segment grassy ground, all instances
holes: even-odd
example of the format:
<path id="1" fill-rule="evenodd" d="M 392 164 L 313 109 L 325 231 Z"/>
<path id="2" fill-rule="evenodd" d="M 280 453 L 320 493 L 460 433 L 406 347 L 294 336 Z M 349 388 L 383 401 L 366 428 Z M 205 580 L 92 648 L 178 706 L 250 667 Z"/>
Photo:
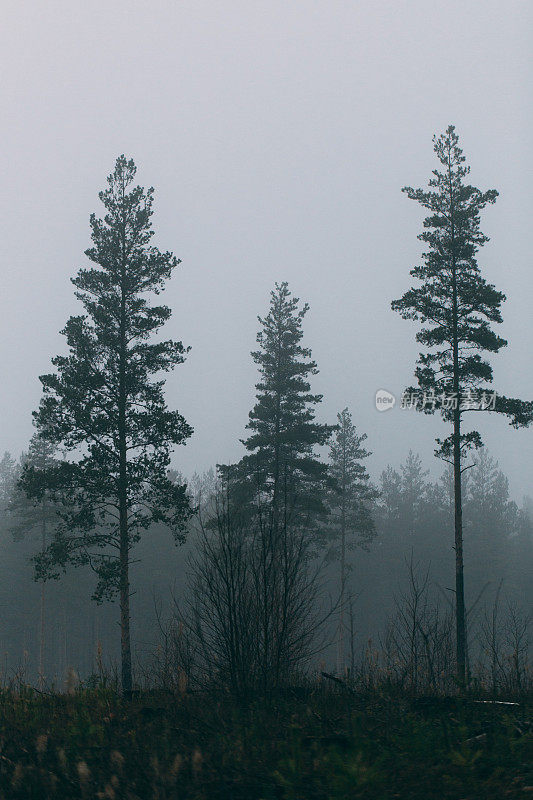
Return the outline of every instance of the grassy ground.
<path id="1" fill-rule="evenodd" d="M 410 800 L 533 798 L 533 706 L 526 701 L 517 708 L 494 707 L 469 702 L 419 701 L 376 694 L 364 698 L 321 690 L 302 697 L 289 694 L 270 702 L 239 708 L 226 697 L 145 695 L 126 703 L 109 690 L 81 690 L 71 697 L 46 695 L 28 689 L 0 693 L 0 798 L 127 798 L 131 800 L 199 799 L 258 800 L 334 800 L 406 798 Z"/>

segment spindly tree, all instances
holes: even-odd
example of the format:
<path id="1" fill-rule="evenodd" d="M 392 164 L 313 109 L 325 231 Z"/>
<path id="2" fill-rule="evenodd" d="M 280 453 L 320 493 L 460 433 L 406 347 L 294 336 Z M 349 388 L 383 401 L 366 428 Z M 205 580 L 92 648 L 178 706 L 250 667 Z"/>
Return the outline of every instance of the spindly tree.
<path id="1" fill-rule="evenodd" d="M 36 496 L 47 487 L 61 503 L 60 523 L 38 564 L 38 575 L 57 578 L 67 564 L 89 564 L 98 576 L 95 599 L 119 596 L 123 690 L 128 693 L 132 687 L 130 628 L 130 566 L 133 549 L 143 531 L 158 522 L 167 523 L 178 541 L 183 539 L 189 507 L 185 486 L 168 479 L 171 448 L 184 442 L 193 432 L 179 412 L 168 410 L 164 396 L 164 380 L 159 376 L 183 362 L 187 350 L 180 341 L 149 341 L 172 314 L 167 306 L 149 304 L 150 295 L 158 295 L 180 262 L 169 252 L 161 252 L 151 244 L 153 191 L 132 184 L 137 170 L 132 161 L 120 156 L 106 188 L 99 196 L 105 208 L 104 218 L 90 217 L 92 245 L 85 253 L 94 266 L 80 269 L 73 281 L 85 313 L 70 318 L 63 331 L 69 353 L 52 359 L 56 372 L 41 376 L 43 395 L 39 409 L 34 415 L 40 436 L 74 456 L 44 472 L 28 464 L 20 482 L 29 494 Z"/>
<path id="2" fill-rule="evenodd" d="M 10 453 L 6 451 L 0 460 L 0 523 L 7 524 L 9 513 L 9 506 L 16 483 L 19 476 L 19 466 L 16 461 Z"/>
<path id="3" fill-rule="evenodd" d="M 498 193 L 494 190 L 482 191 L 466 182 L 469 171 L 454 127 L 450 126 L 443 135 L 434 138 L 434 148 L 440 167 L 434 170 L 427 190 L 405 187 L 403 191 L 429 211 L 419 238 L 426 246 L 422 264 L 411 270 L 411 274 L 420 283 L 391 304 L 404 318 L 420 321 L 423 326 L 415 337 L 426 349 L 419 357 L 415 374 L 419 387 L 407 389 L 417 409 L 427 413 L 439 412 L 452 426 L 451 435 L 442 441 L 437 438 L 437 455 L 453 464 L 454 480 L 456 587 L 456 651 L 458 680 L 463 685 L 466 677 L 466 636 L 464 594 L 462 497 L 461 474 L 465 467 L 464 459 L 469 448 L 481 446 L 481 437 L 476 430 L 462 431 L 463 413 L 475 410 L 500 412 L 508 415 L 515 426 L 530 424 L 533 404 L 493 394 L 490 385 L 493 379 L 492 367 L 482 354 L 498 352 L 507 342 L 495 333 L 490 324 L 502 322 L 500 307 L 506 297 L 482 277 L 476 258 L 479 248 L 489 240 L 480 230 L 480 213 L 487 205 L 495 202 Z"/>
<path id="4" fill-rule="evenodd" d="M 346 551 L 358 547 L 367 548 L 376 533 L 372 512 L 372 505 L 378 495 L 377 490 L 372 486 L 369 475 L 363 462 L 371 453 L 363 447 L 368 435 L 358 434 L 349 411 L 346 407 L 342 412 L 337 415 L 338 426 L 330 446 L 328 508 L 330 513 L 328 523 L 328 532 L 331 545 L 331 554 L 337 558 L 340 566 L 339 583 L 339 624 L 337 642 L 337 669 L 340 674 L 344 668 L 344 612 L 347 571 Z"/>

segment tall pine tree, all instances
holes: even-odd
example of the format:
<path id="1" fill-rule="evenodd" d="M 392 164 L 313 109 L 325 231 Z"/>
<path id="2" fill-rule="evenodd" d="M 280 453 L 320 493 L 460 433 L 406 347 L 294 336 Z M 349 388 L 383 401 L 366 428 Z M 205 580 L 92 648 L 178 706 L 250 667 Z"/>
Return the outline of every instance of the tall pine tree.
<path id="1" fill-rule="evenodd" d="M 73 458 L 43 472 L 28 464 L 20 484 L 34 497 L 50 486 L 62 503 L 61 521 L 39 564 L 39 575 L 58 576 L 67 564 L 89 564 L 97 574 L 96 600 L 119 595 L 120 607 L 122 685 L 124 692 L 132 691 L 130 624 L 130 566 L 133 549 L 143 531 L 156 522 L 166 523 L 181 541 L 190 509 L 185 487 L 168 479 L 171 448 L 184 442 L 193 432 L 179 412 L 168 410 L 164 397 L 164 381 L 159 377 L 184 361 L 187 350 L 180 341 L 148 341 L 172 315 L 167 305 L 150 305 L 149 296 L 158 295 L 180 262 L 169 252 L 161 252 L 151 244 L 153 191 L 133 185 L 137 167 L 122 155 L 108 179 L 108 187 L 99 196 L 105 208 L 104 218 L 90 217 L 93 246 L 85 252 L 94 266 L 79 271 L 73 281 L 85 314 L 69 318 L 64 330 L 69 353 L 52 359 L 57 372 L 41 376 L 43 395 L 39 410 L 34 414 L 41 437 L 73 454 Z"/>
<path id="2" fill-rule="evenodd" d="M 405 319 L 419 320 L 423 326 L 416 336 L 417 341 L 426 347 L 426 352 L 420 354 L 415 374 L 419 387 L 406 390 L 421 400 L 416 407 L 426 413 L 440 412 L 445 420 L 451 423 L 452 433 L 447 439 L 439 440 L 436 454 L 453 464 L 454 478 L 456 585 L 456 651 L 458 680 L 464 685 L 466 674 L 466 635 L 464 593 L 462 495 L 461 474 L 464 468 L 464 458 L 469 448 L 481 446 L 481 437 L 476 430 L 462 431 L 462 417 L 467 410 L 491 410 L 492 367 L 481 354 L 498 352 L 507 343 L 492 330 L 491 323 L 502 322 L 500 307 L 506 297 L 482 277 L 476 258 L 479 248 L 489 240 L 480 230 L 480 213 L 487 205 L 495 202 L 498 193 L 494 190 L 482 191 L 466 182 L 469 171 L 454 126 L 433 141 L 440 167 L 434 170 L 427 190 L 405 187 L 403 191 L 430 212 L 424 221 L 424 232 L 418 237 L 427 247 L 422 264 L 411 270 L 411 275 L 421 283 L 391 304 Z M 529 424 L 532 417 L 532 403 L 498 396 L 492 410 L 509 415 L 514 426 Z"/>

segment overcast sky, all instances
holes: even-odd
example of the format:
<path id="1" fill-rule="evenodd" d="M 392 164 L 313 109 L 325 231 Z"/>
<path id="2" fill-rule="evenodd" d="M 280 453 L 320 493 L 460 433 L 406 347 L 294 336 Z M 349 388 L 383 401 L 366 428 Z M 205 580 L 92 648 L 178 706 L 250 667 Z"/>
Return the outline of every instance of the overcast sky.
<path id="1" fill-rule="evenodd" d="M 97 195 L 120 153 L 136 160 L 140 184 L 155 186 L 155 242 L 183 259 L 164 296 L 174 313 L 167 334 L 193 346 L 189 359 L 168 378 L 168 403 L 182 411 L 196 433 L 176 454 L 174 464 L 186 474 L 241 456 L 240 442 L 254 397 L 255 368 L 248 352 L 254 348 L 258 314 L 266 313 L 273 282 L 287 280 L 294 293 L 312 306 L 305 323 L 305 340 L 321 368 L 313 387 L 324 394 L 320 419 L 333 422 L 337 411 L 348 405 L 373 454 L 369 467 L 376 476 L 387 463 L 398 464 L 412 447 L 432 466 L 435 436 L 446 432 L 437 419 L 400 409 L 378 414 L 373 401 L 378 388 L 399 394 L 411 381 L 418 348 L 413 339 L 418 327 L 390 311 L 390 302 L 410 287 L 409 269 L 419 261 L 422 210 L 400 192 L 402 185 L 425 186 L 435 163 L 431 137 L 455 123 L 477 187 L 499 189 L 499 202 L 484 213 L 481 227 L 492 238 L 478 259 L 487 278 L 508 295 L 499 332 L 510 344 L 493 359 L 496 390 L 526 399 L 533 397 L 530 319 L 533 302 L 531 231 L 533 217 L 531 57 L 533 5 L 526 0 L 430 1 L 328 0 L 167 0 L 46 1 L 3 0 L 0 31 L 2 140 L 1 337 L 0 449 L 20 453 L 32 435 L 31 414 L 40 398 L 39 374 L 50 370 L 50 358 L 65 347 L 59 332 L 69 315 L 80 312 L 69 278 L 86 262 L 83 252 L 89 245 L 89 214 L 102 211 Z M 480 422 L 474 419 L 511 482 L 513 496 L 532 493 L 533 430 L 515 431 L 494 415 Z"/>

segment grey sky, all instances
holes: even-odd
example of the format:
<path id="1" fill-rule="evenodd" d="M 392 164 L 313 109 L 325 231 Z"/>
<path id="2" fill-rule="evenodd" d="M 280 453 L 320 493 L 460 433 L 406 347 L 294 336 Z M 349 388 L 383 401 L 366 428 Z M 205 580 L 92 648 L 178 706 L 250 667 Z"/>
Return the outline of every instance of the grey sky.
<path id="1" fill-rule="evenodd" d="M 484 215 L 482 228 L 493 238 L 479 258 L 486 276 L 508 295 L 501 332 L 510 346 L 494 358 L 496 388 L 528 399 L 533 396 L 530 318 L 533 299 L 529 238 L 533 216 L 531 126 L 531 42 L 533 7 L 530 2 L 434 2 L 302 0 L 189 1 L 35 2 L 3 0 L 0 36 L 2 132 L 2 239 L 0 449 L 20 453 L 32 433 L 30 413 L 41 397 L 38 375 L 49 370 L 49 359 L 64 347 L 59 332 L 70 314 L 80 312 L 69 279 L 85 261 L 83 251 L 89 244 L 89 213 L 101 211 L 97 195 L 120 152 L 136 159 L 139 182 L 156 188 L 154 226 L 158 245 L 173 250 L 184 261 L 164 296 L 174 313 L 166 332 L 193 346 L 187 365 L 177 368 L 168 381 L 168 402 L 181 410 L 197 432 L 185 447 L 177 451 L 174 464 L 186 473 L 237 457 L 257 374 L 248 352 L 255 346 L 256 316 L 265 312 L 274 280 L 288 280 L 293 293 L 311 304 L 305 335 L 321 370 L 314 387 L 325 394 L 320 416 L 330 422 L 343 406 L 349 406 L 360 429 L 368 433 L 373 474 L 415 449 L 431 465 L 436 420 L 407 411 L 375 412 L 374 392 L 382 387 L 398 393 L 411 381 L 417 351 L 414 326 L 390 311 L 390 302 L 410 286 L 409 268 L 417 262 L 422 212 L 399 191 L 403 185 L 425 185 L 435 165 L 431 139 L 451 122 L 456 125 L 477 186 L 498 189 L 502 197 Z M 510 477 L 514 496 L 532 491 L 533 430 L 517 431 L 493 416 L 480 426 L 488 446 Z"/>

